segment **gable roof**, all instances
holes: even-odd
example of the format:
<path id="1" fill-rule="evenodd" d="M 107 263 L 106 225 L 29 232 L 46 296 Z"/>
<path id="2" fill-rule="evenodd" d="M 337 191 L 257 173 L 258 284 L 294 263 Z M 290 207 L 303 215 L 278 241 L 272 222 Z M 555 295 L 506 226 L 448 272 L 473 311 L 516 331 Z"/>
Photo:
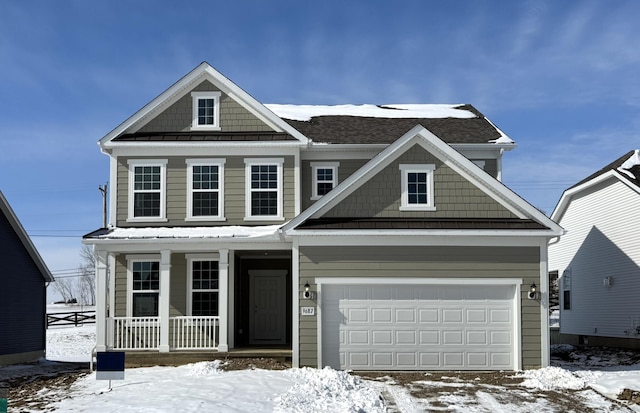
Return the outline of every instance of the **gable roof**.
<path id="1" fill-rule="evenodd" d="M 421 125 L 417 125 L 372 159 L 306 210 L 281 228 L 286 233 L 300 228 L 310 220 L 317 220 L 383 169 L 414 145 L 420 145 L 455 171 L 464 177 L 515 215 L 524 222 L 529 221 L 525 226 L 529 225 L 528 229 L 545 229 L 550 231 L 550 235 L 562 235 L 563 229 L 545 215 L 447 144 Z M 469 225 L 474 225 L 473 229 L 483 229 L 482 224 L 472 223 L 461 229 L 470 229 Z M 438 227 L 421 224 L 424 229 L 433 229 Z M 499 230 L 499 225 L 491 228 Z M 445 225 L 446 229 L 452 229 Z"/>
<path id="2" fill-rule="evenodd" d="M 421 125 L 435 134 L 446 143 L 486 144 L 491 143 L 514 147 L 515 143 L 476 109 L 470 105 L 414 104 L 408 105 L 339 105 L 335 106 L 307 105 L 287 105 L 267 104 L 266 106 L 315 143 L 348 144 L 391 144 L 417 125 Z"/>
<path id="3" fill-rule="evenodd" d="M 300 142 L 304 144 L 308 143 L 308 139 L 295 129 L 268 109 L 254 98 L 207 63 L 203 62 L 146 105 L 131 116 L 99 140 L 99 146 L 108 147 L 119 135 L 136 132 L 138 127 L 149 121 L 163 110 L 188 92 L 204 80 L 208 80 L 223 92 L 231 97 L 242 106 L 276 131 L 288 133 Z M 203 135 L 199 131 L 196 135 Z"/>
<path id="4" fill-rule="evenodd" d="M 30 239 L 2 192 L 0 190 L 0 211 L 6 218 L 31 258 L 39 270 L 46 282 L 50 282 L 55 281 L 51 273 Z"/>
<path id="5" fill-rule="evenodd" d="M 560 219 L 566 210 L 571 200 L 577 194 L 600 182 L 611 178 L 619 180 L 640 194 L 640 150 L 636 149 L 628 152 L 602 168 L 573 185 L 564 191 L 551 216 L 555 220 Z"/>

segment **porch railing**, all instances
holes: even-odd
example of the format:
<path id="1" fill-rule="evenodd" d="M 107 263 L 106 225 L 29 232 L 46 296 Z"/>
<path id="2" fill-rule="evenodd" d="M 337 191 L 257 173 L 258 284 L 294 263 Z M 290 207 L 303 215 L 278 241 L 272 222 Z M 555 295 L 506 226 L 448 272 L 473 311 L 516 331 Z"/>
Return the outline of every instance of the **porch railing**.
<path id="1" fill-rule="evenodd" d="M 180 350 L 202 350 L 217 349 L 218 345 L 218 335 L 219 317 L 215 316 L 206 316 L 192 317 L 186 316 L 184 317 L 172 317 L 170 326 L 173 338 L 171 345 L 173 349 Z"/>
<path id="2" fill-rule="evenodd" d="M 109 348 L 116 350 L 158 350 L 160 346 L 160 336 L 161 326 L 159 317 L 113 317 L 108 319 L 108 332 Z M 184 316 L 182 317 L 173 317 L 169 319 L 170 350 L 217 350 L 219 342 L 219 316 L 202 316 L 196 317 Z"/>
<path id="3" fill-rule="evenodd" d="M 113 317 L 109 323 L 110 328 L 108 335 L 111 348 L 119 350 L 155 350 L 159 349 L 160 341 L 160 324 L 159 317 Z"/>

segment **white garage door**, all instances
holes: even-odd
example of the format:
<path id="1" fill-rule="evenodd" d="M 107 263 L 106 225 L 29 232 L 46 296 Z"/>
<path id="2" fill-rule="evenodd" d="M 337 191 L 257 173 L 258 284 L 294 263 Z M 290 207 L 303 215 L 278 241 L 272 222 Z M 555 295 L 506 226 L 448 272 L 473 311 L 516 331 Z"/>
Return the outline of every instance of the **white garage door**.
<path id="1" fill-rule="evenodd" d="M 494 285 L 489 286 L 475 285 L 339 285 L 323 284 L 321 292 L 322 364 L 333 368 L 363 370 L 495 370 L 514 369 L 514 286 Z"/>

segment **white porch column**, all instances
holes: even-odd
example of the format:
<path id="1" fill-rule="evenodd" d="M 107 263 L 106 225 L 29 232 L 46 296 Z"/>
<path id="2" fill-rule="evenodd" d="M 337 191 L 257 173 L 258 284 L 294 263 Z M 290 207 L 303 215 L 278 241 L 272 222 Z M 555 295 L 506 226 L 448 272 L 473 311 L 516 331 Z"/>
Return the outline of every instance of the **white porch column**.
<path id="1" fill-rule="evenodd" d="M 229 348 L 228 343 L 228 321 L 229 313 L 228 309 L 229 279 L 229 249 L 221 249 L 219 252 L 219 316 L 220 323 L 219 328 L 219 341 L 218 350 L 221 352 L 227 352 Z"/>
<path id="2" fill-rule="evenodd" d="M 160 339 L 159 352 L 169 352 L 170 348 L 169 343 L 169 320 L 170 298 L 170 280 L 171 258 L 171 250 L 161 250 L 160 269 L 160 288 L 158 308 L 158 313 L 160 324 Z"/>
<path id="3" fill-rule="evenodd" d="M 107 274 L 108 268 L 107 263 L 109 254 L 105 251 L 96 251 L 96 350 L 103 353 L 107 348 L 106 344 L 107 332 Z"/>

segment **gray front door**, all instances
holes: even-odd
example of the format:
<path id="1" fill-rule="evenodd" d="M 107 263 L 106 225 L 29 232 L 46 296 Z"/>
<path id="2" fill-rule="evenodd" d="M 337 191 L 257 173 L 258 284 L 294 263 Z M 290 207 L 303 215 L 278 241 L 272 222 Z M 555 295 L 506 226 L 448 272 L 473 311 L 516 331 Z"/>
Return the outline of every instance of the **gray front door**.
<path id="1" fill-rule="evenodd" d="M 263 270 L 253 269 L 248 271 L 250 280 L 250 344 L 282 344 L 286 342 L 286 278 L 289 270 Z"/>

